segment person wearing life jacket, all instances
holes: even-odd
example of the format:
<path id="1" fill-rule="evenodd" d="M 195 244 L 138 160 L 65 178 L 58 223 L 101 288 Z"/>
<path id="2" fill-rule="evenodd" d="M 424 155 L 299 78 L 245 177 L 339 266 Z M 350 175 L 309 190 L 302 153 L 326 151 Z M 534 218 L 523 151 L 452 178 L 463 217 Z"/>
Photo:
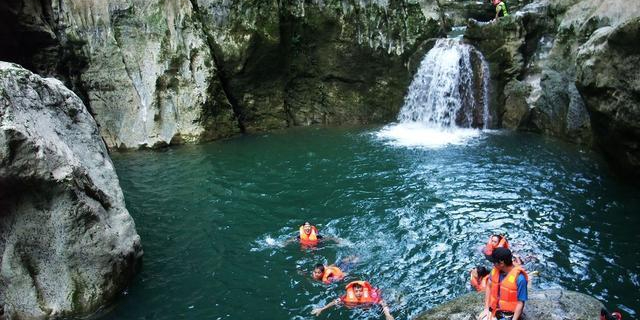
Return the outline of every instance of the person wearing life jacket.
<path id="1" fill-rule="evenodd" d="M 319 233 L 317 228 L 309 223 L 310 222 L 306 222 L 299 227 L 299 233 L 297 237 L 300 243 L 305 246 L 313 246 L 317 245 L 319 241 L 323 238 Z"/>
<path id="2" fill-rule="evenodd" d="M 394 317 L 390 313 L 389 308 L 385 301 L 381 297 L 380 290 L 371 286 L 367 281 L 352 281 L 345 287 L 346 291 L 345 295 L 342 296 L 321 308 L 312 309 L 312 314 L 318 316 L 325 310 L 337 305 L 344 305 L 348 307 L 356 307 L 377 305 L 381 305 L 386 320 L 394 320 Z"/>
<path id="3" fill-rule="evenodd" d="M 520 267 L 513 264 L 513 259 L 511 251 L 506 248 L 496 248 L 492 253 L 492 258 L 494 267 L 489 276 L 489 280 L 485 292 L 485 300 L 483 312 L 479 315 L 478 319 L 519 320 L 522 316 L 523 310 L 528 297 L 527 286 L 528 276 L 525 270 Z"/>
<path id="4" fill-rule="evenodd" d="M 470 282 L 472 286 L 476 291 L 480 292 L 485 291 L 486 287 L 489 277 L 489 271 L 483 266 L 479 266 L 472 269 L 470 273 Z"/>
<path id="5" fill-rule="evenodd" d="M 322 264 L 317 264 L 314 268 L 312 275 L 313 279 L 318 280 L 316 281 L 321 281 L 326 284 L 329 284 L 333 282 L 342 280 L 345 276 L 344 272 L 338 267 L 334 265 L 325 266 Z"/>
<path id="6" fill-rule="evenodd" d="M 492 4 L 495 6 L 496 14 L 496 15 L 494 19 L 496 22 L 500 16 L 505 17 L 509 15 L 507 11 L 507 8 L 505 3 L 501 0 L 492 0 Z"/>
<path id="7" fill-rule="evenodd" d="M 508 242 L 505 236 L 497 234 L 492 234 L 494 235 L 491 235 L 488 241 L 483 250 L 483 252 L 488 261 L 492 261 L 491 256 L 493 251 L 497 248 L 501 247 L 509 249 L 510 247 Z"/>

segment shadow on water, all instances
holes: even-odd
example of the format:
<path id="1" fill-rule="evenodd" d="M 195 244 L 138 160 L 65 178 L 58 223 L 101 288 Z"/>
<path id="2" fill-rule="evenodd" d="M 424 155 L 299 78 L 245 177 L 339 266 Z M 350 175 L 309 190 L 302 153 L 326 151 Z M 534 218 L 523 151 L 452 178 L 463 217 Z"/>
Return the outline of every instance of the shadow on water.
<path id="1" fill-rule="evenodd" d="M 113 155 L 130 212 L 142 237 L 145 253 L 143 270 L 106 319 L 311 319 L 310 310 L 342 294 L 344 283 L 326 286 L 310 281 L 308 273 L 316 262 L 333 263 L 352 254 L 361 258 L 347 279 L 364 278 L 382 289 L 396 319 L 408 319 L 444 301 L 469 291 L 467 269 L 484 262 L 479 250 L 491 232 L 506 232 L 517 252 L 531 260 L 527 268 L 542 271 L 534 286 L 543 288 L 562 287 L 588 293 L 634 316 L 640 306 L 640 236 L 637 232 L 640 216 L 639 190 L 617 184 L 607 174 L 599 159 L 589 152 L 538 136 L 488 131 L 461 144 L 436 147 L 401 147 L 377 137 L 375 130 L 318 128 L 252 136 L 200 146 L 187 146 L 160 152 L 144 152 Z M 343 238 L 342 243 L 327 243 L 314 250 L 305 250 L 296 245 L 282 245 L 306 219 L 318 225 L 322 234 Z M 333 309 L 318 319 L 382 319 L 376 308 L 369 310 Z"/>

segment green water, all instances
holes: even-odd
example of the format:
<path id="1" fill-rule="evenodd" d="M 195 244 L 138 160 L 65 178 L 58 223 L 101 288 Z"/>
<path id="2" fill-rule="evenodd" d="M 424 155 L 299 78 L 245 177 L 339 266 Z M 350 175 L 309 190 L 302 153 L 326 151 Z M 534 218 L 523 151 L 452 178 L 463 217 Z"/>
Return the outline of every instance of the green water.
<path id="1" fill-rule="evenodd" d="M 375 138 L 376 128 L 329 129 L 317 128 L 249 136 L 205 145 L 174 148 L 165 151 L 118 154 L 113 156 L 128 205 L 142 239 L 145 253 L 143 270 L 104 319 L 313 319 L 309 311 L 342 293 L 344 283 L 325 286 L 310 280 L 307 272 L 318 262 L 332 263 L 341 258 L 354 255 L 361 259 L 347 279 L 363 278 L 382 289 L 396 319 L 408 319 L 442 302 L 470 291 L 467 269 L 484 262 L 479 250 L 491 232 L 501 231 L 507 233 L 516 252 L 528 258 L 528 269 L 542 271 L 533 286 L 538 288 L 561 287 L 588 293 L 634 317 L 640 309 L 640 203 L 639 190 L 616 182 L 596 155 L 573 146 L 531 135 L 499 132 L 485 133 L 461 145 L 438 148 L 398 147 Z M 306 219 L 317 225 L 321 233 L 343 239 L 339 244 L 329 243 L 314 250 L 303 250 L 296 244 L 281 246 Z M 322 314 L 318 319 L 384 319 L 378 309 L 362 310 L 335 309 Z"/>

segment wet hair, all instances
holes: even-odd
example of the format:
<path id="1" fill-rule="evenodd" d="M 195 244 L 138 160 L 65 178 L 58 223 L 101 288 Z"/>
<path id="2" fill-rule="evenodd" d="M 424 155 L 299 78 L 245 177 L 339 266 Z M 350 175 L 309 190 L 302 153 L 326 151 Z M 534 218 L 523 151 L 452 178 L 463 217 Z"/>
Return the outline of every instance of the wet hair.
<path id="1" fill-rule="evenodd" d="M 483 266 L 477 266 L 476 269 L 478 276 L 478 278 L 482 278 L 489 274 L 489 273 L 488 269 Z"/>
<path id="2" fill-rule="evenodd" d="M 364 286 L 360 285 L 362 284 L 357 283 L 353 284 L 353 286 L 354 290 L 356 288 L 361 288 Z"/>
<path id="3" fill-rule="evenodd" d="M 500 241 L 503 239 L 503 236 L 499 234 L 493 234 L 492 233 L 491 238 L 496 237 L 497 237 L 499 242 Z"/>
<path id="4" fill-rule="evenodd" d="M 510 250 L 505 248 L 499 247 L 494 250 L 491 256 L 493 264 L 494 263 L 504 262 L 506 266 L 510 266 L 513 265 L 513 258 L 512 254 Z"/>
<path id="5" fill-rule="evenodd" d="M 319 263 L 315 265 L 314 270 L 317 269 L 318 269 L 322 272 L 324 272 L 324 268 L 325 269 L 323 264 Z"/>

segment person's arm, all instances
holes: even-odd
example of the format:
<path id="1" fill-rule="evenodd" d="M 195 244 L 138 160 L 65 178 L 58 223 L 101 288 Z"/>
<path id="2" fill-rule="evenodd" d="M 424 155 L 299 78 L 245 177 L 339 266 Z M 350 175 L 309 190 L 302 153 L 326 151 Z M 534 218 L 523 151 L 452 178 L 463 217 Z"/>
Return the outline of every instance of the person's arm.
<path id="1" fill-rule="evenodd" d="M 391 314 L 388 306 L 384 300 L 381 300 L 380 303 L 381 307 L 382 305 L 382 310 L 385 316 L 385 319 L 388 320 L 395 320 L 393 316 Z"/>
<path id="2" fill-rule="evenodd" d="M 485 317 L 488 319 L 492 318 L 490 317 L 491 313 L 489 309 L 490 296 L 491 294 L 490 289 L 491 285 L 490 284 L 491 280 L 489 280 L 486 287 L 485 292 L 485 297 L 484 308 L 483 310 L 478 317 L 478 319 L 481 319 Z"/>
<path id="3" fill-rule="evenodd" d="M 331 241 L 337 243 L 335 244 L 340 244 L 341 240 L 340 238 L 328 236 L 318 236 L 318 239 L 322 241 L 322 242 Z"/>
<path id="4" fill-rule="evenodd" d="M 328 304 L 323 307 L 314 309 L 311 312 L 312 315 L 319 316 L 323 311 L 332 307 L 340 303 L 340 299 L 335 299 L 335 300 Z"/>
<path id="5" fill-rule="evenodd" d="M 512 320 L 517 320 L 521 317 L 525 303 L 528 299 L 527 283 L 528 283 L 526 277 L 522 274 L 520 274 L 517 279 L 517 298 L 518 302 L 514 311 L 514 316 Z"/>
<path id="6" fill-rule="evenodd" d="M 293 238 L 291 238 L 285 241 L 282 245 L 283 247 L 288 245 L 292 243 L 293 242 L 299 242 L 299 236 Z"/>
<path id="7" fill-rule="evenodd" d="M 521 317 L 524 306 L 524 302 L 522 301 L 518 301 L 516 307 L 514 311 L 514 315 L 512 319 L 513 320 L 517 320 Z"/>

